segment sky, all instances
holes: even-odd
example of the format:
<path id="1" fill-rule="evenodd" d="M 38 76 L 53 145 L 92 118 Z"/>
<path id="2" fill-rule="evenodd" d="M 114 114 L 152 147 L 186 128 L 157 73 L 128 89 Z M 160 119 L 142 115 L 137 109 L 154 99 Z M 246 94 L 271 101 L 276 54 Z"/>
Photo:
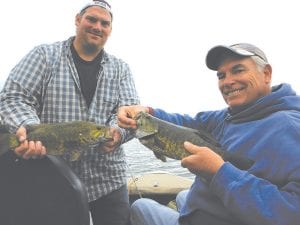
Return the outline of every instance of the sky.
<path id="1" fill-rule="evenodd" d="M 200 111 L 220 109 L 226 107 L 217 86 L 216 72 L 209 70 L 205 64 L 205 57 L 209 49 L 216 45 L 228 45 L 241 42 L 246 42 L 254 44 L 264 50 L 273 69 L 273 75 L 272 84 L 289 83 L 299 94 L 300 90 L 300 75 L 298 69 L 300 46 L 299 42 L 300 38 L 299 25 L 300 17 L 298 4 L 296 0 L 253 0 L 249 1 L 233 0 L 211 0 L 207 1 L 195 0 L 110 0 L 114 17 L 112 34 L 105 47 L 106 51 L 122 59 L 129 64 L 135 80 L 137 90 L 143 105 L 164 109 L 169 112 L 175 112 L 193 115 Z M 14 1 L 0 1 L 1 10 L 0 17 L 1 32 L 0 37 L 0 87 L 3 85 L 10 71 L 26 53 L 39 44 L 48 43 L 64 40 L 71 36 L 75 35 L 75 15 L 88 0 L 54 0 L 48 1 L 28 0 L 24 1 L 16 0 Z"/>

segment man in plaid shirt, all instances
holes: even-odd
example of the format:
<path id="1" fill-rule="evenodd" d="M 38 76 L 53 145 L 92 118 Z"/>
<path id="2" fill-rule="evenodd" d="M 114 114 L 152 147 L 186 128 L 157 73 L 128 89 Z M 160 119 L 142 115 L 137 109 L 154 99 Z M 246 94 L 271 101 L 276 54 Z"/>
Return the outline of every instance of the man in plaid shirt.
<path id="1" fill-rule="evenodd" d="M 0 115 L 4 123 L 9 126 L 11 132 L 16 133 L 21 143 L 15 150 L 16 154 L 26 159 L 31 158 L 38 158 L 45 155 L 47 150 L 40 141 L 27 141 L 25 125 L 30 124 L 65 122 L 78 120 L 91 121 L 96 123 L 109 125 L 114 139 L 98 149 L 92 149 L 84 152 L 79 160 L 72 162 L 65 158 L 71 167 L 85 185 L 87 189 L 91 212 L 94 225 L 121 225 L 127 223 L 129 215 L 129 204 L 126 180 L 126 167 L 124 150 L 119 146 L 133 136 L 127 131 L 118 127 L 115 114 L 118 107 L 126 105 L 139 104 L 139 100 L 131 72 L 128 65 L 123 61 L 109 54 L 103 49 L 112 29 L 112 13 L 110 5 L 103 0 L 92 2 L 82 8 L 75 18 L 76 28 L 76 36 L 64 41 L 37 46 L 26 55 L 12 70 L 0 95 Z"/>

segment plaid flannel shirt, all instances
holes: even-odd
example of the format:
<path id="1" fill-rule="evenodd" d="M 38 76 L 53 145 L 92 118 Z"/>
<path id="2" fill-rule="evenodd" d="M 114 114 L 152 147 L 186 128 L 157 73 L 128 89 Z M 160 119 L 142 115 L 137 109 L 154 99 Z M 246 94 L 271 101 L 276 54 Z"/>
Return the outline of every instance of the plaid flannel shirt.
<path id="1" fill-rule="evenodd" d="M 133 136 L 127 131 L 118 127 L 115 114 L 118 107 L 125 105 L 139 104 L 139 100 L 132 75 L 128 65 L 121 60 L 104 52 L 103 58 L 101 64 L 102 68 L 99 73 L 97 87 L 89 109 L 81 92 L 79 78 L 71 55 L 70 46 L 74 38 L 73 36 L 67 40 L 50 44 L 37 46 L 26 55 L 12 70 L 0 95 L 0 114 L 4 123 L 10 127 L 11 132 L 15 132 L 19 126 L 28 124 L 64 122 L 78 120 L 90 121 L 100 124 L 108 124 L 119 129 L 121 133 L 123 143 Z M 84 152 L 81 156 L 80 160 L 72 162 L 67 160 L 70 166 L 86 186 L 90 202 L 117 189 L 126 183 L 126 167 L 125 156 L 122 146 L 112 152 L 105 154 L 93 149 Z"/>

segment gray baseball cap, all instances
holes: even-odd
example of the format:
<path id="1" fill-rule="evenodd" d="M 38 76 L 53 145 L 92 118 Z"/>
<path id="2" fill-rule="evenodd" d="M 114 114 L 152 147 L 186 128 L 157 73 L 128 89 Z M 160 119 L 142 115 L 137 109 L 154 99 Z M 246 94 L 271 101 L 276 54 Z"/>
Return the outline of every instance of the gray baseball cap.
<path id="1" fill-rule="evenodd" d="M 219 45 L 214 47 L 209 50 L 206 57 L 206 64 L 209 69 L 217 71 L 221 63 L 228 57 L 238 57 L 257 56 L 267 63 L 268 63 L 267 57 L 266 56 L 262 50 L 255 46 L 251 44 L 247 43 L 237 43 L 239 44 L 229 45 L 231 46 Z"/>

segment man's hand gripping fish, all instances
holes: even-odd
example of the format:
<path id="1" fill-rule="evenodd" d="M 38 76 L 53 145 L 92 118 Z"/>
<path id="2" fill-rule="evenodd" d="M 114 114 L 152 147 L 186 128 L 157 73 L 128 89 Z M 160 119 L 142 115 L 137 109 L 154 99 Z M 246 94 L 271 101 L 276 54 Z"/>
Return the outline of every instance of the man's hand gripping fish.
<path id="1" fill-rule="evenodd" d="M 78 160 L 78 159 L 83 151 L 93 147 L 98 147 L 104 142 L 112 140 L 112 138 L 109 133 L 109 127 L 98 125 L 94 123 L 85 121 L 74 121 L 72 122 L 67 122 L 48 124 L 28 125 L 26 126 L 27 134 L 27 140 L 32 141 L 41 141 L 47 150 L 47 154 L 52 155 L 69 155 L 71 161 Z M 0 156 L 9 150 L 13 150 L 20 144 L 17 138 L 14 134 L 10 134 L 4 126 L 0 126 Z"/>
<path id="2" fill-rule="evenodd" d="M 172 123 L 156 118 L 149 114 L 142 112 L 140 112 L 135 119 L 137 123 L 137 127 L 136 136 L 142 144 L 150 149 L 154 152 L 155 156 L 163 161 L 167 161 L 166 160 L 165 156 L 175 159 L 181 159 L 191 154 L 183 148 L 183 144 L 186 140 L 196 145 L 208 147 L 214 151 L 222 157 L 224 161 L 228 161 L 237 167 L 241 169 L 248 169 L 252 166 L 253 162 L 252 160 L 238 154 L 223 150 L 218 142 L 214 138 L 213 136 L 204 129 L 200 129 L 198 130 L 176 125 Z"/>

